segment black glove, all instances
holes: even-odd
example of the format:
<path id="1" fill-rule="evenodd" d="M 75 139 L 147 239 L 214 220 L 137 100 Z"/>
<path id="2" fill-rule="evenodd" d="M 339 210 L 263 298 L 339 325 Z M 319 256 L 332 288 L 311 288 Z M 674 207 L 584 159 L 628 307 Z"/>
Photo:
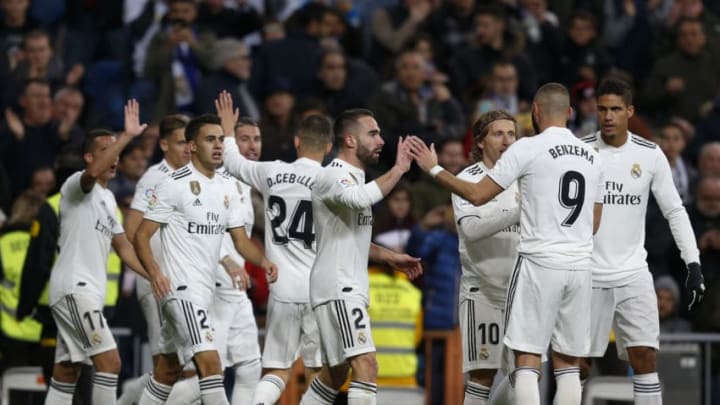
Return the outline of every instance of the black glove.
<path id="1" fill-rule="evenodd" d="M 690 294 L 690 302 L 688 306 L 688 310 L 692 310 L 693 306 L 700 303 L 702 301 L 705 291 L 704 278 L 702 274 L 700 263 L 691 263 L 687 265 L 688 273 L 685 285 Z"/>

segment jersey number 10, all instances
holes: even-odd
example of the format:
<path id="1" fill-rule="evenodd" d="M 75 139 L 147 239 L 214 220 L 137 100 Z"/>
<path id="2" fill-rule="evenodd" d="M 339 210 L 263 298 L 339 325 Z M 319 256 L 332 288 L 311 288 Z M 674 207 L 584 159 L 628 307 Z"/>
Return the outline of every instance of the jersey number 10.
<path id="1" fill-rule="evenodd" d="M 311 249 L 316 236 L 313 231 L 313 214 L 311 201 L 305 200 L 299 200 L 294 208 L 290 218 L 289 224 L 283 229 L 283 224 L 287 216 L 287 208 L 285 200 L 272 194 L 268 199 L 268 211 L 276 215 L 271 220 L 273 239 L 274 244 L 284 245 L 288 243 L 290 239 L 302 240 L 306 249 Z"/>

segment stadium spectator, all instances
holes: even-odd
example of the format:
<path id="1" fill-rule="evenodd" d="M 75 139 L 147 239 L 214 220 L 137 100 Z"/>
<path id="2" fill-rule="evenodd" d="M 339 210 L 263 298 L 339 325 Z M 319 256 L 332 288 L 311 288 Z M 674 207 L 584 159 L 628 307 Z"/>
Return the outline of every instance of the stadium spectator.
<path id="1" fill-rule="evenodd" d="M 569 127 L 576 136 L 581 137 L 591 134 L 598 130 L 597 108 L 595 94 L 595 82 L 591 81 L 585 81 L 576 84 L 571 91 L 571 100 L 574 115 L 571 120 Z"/>
<path id="2" fill-rule="evenodd" d="M 695 136 L 689 141 L 687 155 L 692 162 L 696 161 L 700 148 L 707 143 L 720 141 L 720 95 L 715 98 L 707 115 L 698 122 L 696 126 Z"/>
<path id="3" fill-rule="evenodd" d="M 325 5 L 311 3 L 296 11 L 293 16 L 293 24 L 288 26 L 286 35 L 282 38 L 266 41 L 259 45 L 253 54 L 253 64 L 251 76 L 251 89 L 258 100 L 264 100 L 269 94 L 274 81 L 278 78 L 284 78 L 291 82 L 296 96 L 301 97 L 311 94 L 316 78 L 316 74 L 322 53 L 322 49 L 319 43 L 320 38 L 328 33 L 323 23 L 324 14 L 329 11 Z M 266 29 L 275 26 L 270 24 Z"/>
<path id="4" fill-rule="evenodd" d="M 706 277 L 709 284 L 720 279 L 717 274 L 720 264 L 720 178 L 716 177 L 704 177 L 699 182 L 695 198 L 695 203 L 689 210 L 690 219 L 698 239 L 698 246 L 701 252 L 701 260 L 705 268 L 711 271 L 706 271 Z"/>
<path id="5" fill-rule="evenodd" d="M 130 196 L 130 200 L 134 193 L 136 184 L 145 172 L 148 166 L 148 161 L 145 157 L 142 145 L 139 141 L 130 144 L 121 152 L 118 163 L 116 176 L 108 182 L 108 187 L 115 195 L 117 200 L 121 196 Z"/>
<path id="6" fill-rule="evenodd" d="M 410 235 L 410 230 L 415 223 L 415 219 L 412 213 L 411 190 L 408 184 L 400 182 L 381 203 L 377 210 L 373 224 L 373 242 L 400 253 L 405 252 L 408 239 Z"/>
<path id="7" fill-rule="evenodd" d="M 241 41 L 233 38 L 226 38 L 216 41 L 216 50 L 212 60 L 212 67 L 214 71 L 203 80 L 199 89 L 196 102 L 198 111 L 203 113 L 213 111 L 215 98 L 222 90 L 227 90 L 233 98 L 233 103 L 239 110 L 241 116 L 247 116 L 256 120 L 260 119 L 260 108 L 250 91 L 247 84 L 250 77 L 252 58 L 249 51 Z"/>
<path id="8" fill-rule="evenodd" d="M 435 142 L 444 139 L 461 137 L 465 128 L 465 122 L 460 104 L 452 95 L 446 84 L 426 82 L 423 56 L 415 50 L 405 50 L 399 54 L 396 60 L 396 72 L 395 79 L 384 83 L 370 99 L 369 104 L 374 112 L 380 125 L 387 133 L 386 142 L 381 159 L 384 164 L 390 166 L 394 158 L 398 136 L 405 134 L 414 134 L 429 142 Z"/>
<path id="9" fill-rule="evenodd" d="M 61 149 L 69 141 L 59 131 L 59 126 L 57 122 L 52 120 L 52 104 L 50 96 L 50 86 L 48 82 L 37 79 L 32 79 L 27 82 L 18 102 L 22 108 L 22 113 L 20 117 L 10 109 L 5 109 L 5 121 L 3 127 L 0 131 L 0 153 L 7 169 L 11 175 L 12 195 L 16 196 L 29 186 L 33 170 L 39 167 L 54 167 L 56 159 Z"/>
<path id="10" fill-rule="evenodd" d="M 244 6 L 241 1 L 238 8 L 234 9 L 226 7 L 224 0 L 202 0 L 198 6 L 198 15 L 197 20 L 198 26 L 205 30 L 212 32 L 218 38 L 222 38 L 231 37 L 241 39 L 247 35 L 261 29 L 263 24 L 262 18 L 259 14 L 253 7 Z"/>
<path id="11" fill-rule="evenodd" d="M 520 24 L 523 28 L 526 40 L 525 50 L 533 62 L 537 76 L 537 83 L 544 83 L 552 80 L 552 72 L 562 44 L 562 34 L 558 27 L 558 17 L 548 9 L 547 0 L 520 0 L 518 9 Z"/>
<path id="12" fill-rule="evenodd" d="M 41 167 L 33 171 L 31 179 L 30 190 L 31 190 L 46 199 L 56 188 L 56 177 L 54 171 L 49 167 Z"/>
<path id="13" fill-rule="evenodd" d="M 597 19 L 589 11 L 579 10 L 572 15 L 565 40 L 560 50 L 558 62 L 555 71 L 555 80 L 565 84 L 568 88 L 572 88 L 576 83 L 583 81 L 598 81 L 609 69 L 611 65 L 610 58 L 598 39 Z"/>
<path id="14" fill-rule="evenodd" d="M 169 10 L 162 28 L 153 38 L 148 48 L 144 74 L 145 78 L 156 81 L 158 88 L 157 100 L 154 109 L 154 115 L 156 119 L 175 112 L 192 112 L 204 70 L 209 68 L 215 51 L 214 46 L 215 38 L 211 33 L 199 31 L 196 22 L 197 10 L 195 2 L 191 0 L 171 0 L 169 4 Z"/>
<path id="15" fill-rule="evenodd" d="M 513 115 L 523 112 L 529 111 L 529 106 L 527 102 L 519 99 L 518 92 L 519 78 L 515 67 L 510 61 L 500 60 L 493 64 L 488 86 L 487 91 L 483 95 L 475 104 L 473 111 L 473 123 L 482 114 L 492 110 L 504 110 Z"/>
<path id="16" fill-rule="evenodd" d="M 81 127 L 79 122 L 84 106 L 84 97 L 81 91 L 74 87 L 66 86 L 57 91 L 53 97 L 52 115 L 54 120 L 58 122 L 58 130 L 61 137 L 67 139 L 67 143 L 63 146 L 57 161 L 62 161 L 65 166 L 73 164 L 77 167 L 82 167 L 82 145 L 85 138 L 85 130 Z"/>
<path id="17" fill-rule="evenodd" d="M 0 10 L 2 10 L 2 17 L 0 20 L 0 75 L 5 76 L 15 69 L 16 66 L 23 57 L 22 46 L 24 36 L 29 32 L 39 28 L 39 24 L 28 14 L 29 0 L 4 0 L 0 2 Z"/>
<path id="18" fill-rule="evenodd" d="M 346 109 L 366 107 L 368 95 L 377 88 L 377 75 L 368 65 L 361 60 L 349 58 L 342 52 L 338 50 L 329 50 L 323 54 L 317 75 L 319 83 L 316 88 L 315 97 L 323 101 L 331 116 L 336 116 Z"/>
<path id="19" fill-rule="evenodd" d="M 500 6 L 486 6 L 479 9 L 475 18 L 475 34 L 474 39 L 469 47 L 457 50 L 451 62 L 451 81 L 455 96 L 464 102 L 471 100 L 476 94 L 481 94 L 487 77 L 491 72 L 491 68 L 494 62 L 500 59 L 510 59 L 516 67 L 520 81 L 520 97 L 525 100 L 529 100 L 537 87 L 537 76 L 531 60 L 524 51 L 520 33 L 511 29 L 507 26 L 505 13 Z"/>
<path id="20" fill-rule="evenodd" d="M 444 2 L 428 17 L 425 31 L 431 35 L 437 48 L 436 59 L 443 69 L 447 68 L 447 63 L 450 59 L 455 49 L 463 48 L 471 45 L 471 40 L 475 32 L 475 22 L 476 14 L 481 2 L 477 0 L 450 0 Z"/>
<path id="21" fill-rule="evenodd" d="M 700 151 L 697 165 L 698 173 L 701 178 L 708 177 L 720 177 L 720 142 L 711 142 L 703 145 Z"/>
<path id="22" fill-rule="evenodd" d="M 264 144 L 262 160 L 269 161 L 278 159 L 290 162 L 296 159 L 293 143 L 294 129 L 296 122 L 294 111 L 296 104 L 296 98 L 293 92 L 293 88 L 290 81 L 282 78 L 277 78 L 274 82 L 271 87 L 268 87 L 268 97 L 265 99 L 263 117 L 260 123 L 261 134 L 263 134 Z"/>
<path id="23" fill-rule="evenodd" d="M 680 292 L 678 284 L 672 276 L 666 275 L 657 278 L 654 283 L 657 296 L 658 306 L 658 310 L 660 321 L 660 333 L 678 333 L 691 332 L 692 328 L 690 322 L 682 318 L 678 314 L 678 308 L 680 300 Z"/>
<path id="24" fill-rule="evenodd" d="M 651 26 L 652 15 L 650 11 L 656 9 L 665 1 L 639 2 L 632 0 L 615 1 L 611 0 L 604 0 L 604 26 L 602 32 L 602 42 L 613 54 L 616 67 L 629 72 L 636 76 L 642 76 L 648 72 L 652 65 L 652 55 L 653 33 Z"/>
<path id="25" fill-rule="evenodd" d="M 683 158 L 683 153 L 685 149 L 686 143 L 683 133 L 683 129 L 673 122 L 669 122 L 660 129 L 658 137 L 658 143 L 665 154 L 667 158 L 671 168 L 674 183 L 683 202 L 686 206 L 692 202 L 691 188 L 696 183 L 698 174 L 696 170 Z"/>
<path id="26" fill-rule="evenodd" d="M 394 55 L 401 51 L 422 28 L 432 11 L 433 6 L 431 0 L 402 0 L 391 6 L 384 8 L 377 8 L 372 14 L 371 29 L 373 41 L 371 48 L 371 62 L 382 74 L 393 72 L 388 62 L 392 60 Z"/>
<path id="27" fill-rule="evenodd" d="M 700 116 L 700 109 L 703 103 L 710 102 L 715 98 L 720 87 L 720 73 L 717 68 L 719 57 L 709 48 L 705 31 L 701 20 L 694 18 L 685 18 L 678 22 L 676 48 L 672 53 L 656 61 L 645 86 L 645 95 L 648 104 L 652 109 L 656 116 L 676 115 L 695 123 Z"/>

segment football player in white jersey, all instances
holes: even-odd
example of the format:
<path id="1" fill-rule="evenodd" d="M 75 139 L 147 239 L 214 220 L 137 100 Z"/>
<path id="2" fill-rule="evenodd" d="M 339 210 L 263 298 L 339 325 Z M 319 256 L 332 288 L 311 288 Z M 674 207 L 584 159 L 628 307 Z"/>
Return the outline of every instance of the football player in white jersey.
<path id="1" fill-rule="evenodd" d="M 348 404 L 374 404 L 376 399 L 377 364 L 367 309 L 369 299 L 368 258 L 388 264 L 405 272 L 411 278 L 417 277 L 422 271 L 420 259 L 397 253 L 371 243 L 371 231 L 373 220 L 371 207 L 389 193 L 404 173 L 409 170 L 412 159 L 408 152 L 403 138 L 399 138 L 396 162 L 392 168 L 374 181 L 365 183 L 365 167 L 377 163 L 384 143 L 377 123 L 371 111 L 362 109 L 345 110 L 335 119 L 334 130 L 339 156 L 316 174 L 312 189 L 312 213 L 316 230 L 317 252 L 310 275 L 310 299 L 319 329 L 324 367 L 303 396 L 301 405 L 332 404 L 338 390 L 346 380 L 350 366 L 353 371 L 348 393 Z"/>
<path id="2" fill-rule="evenodd" d="M 582 139 L 601 153 L 605 169 L 603 223 L 594 239 L 592 270 L 593 275 L 591 343 L 590 357 L 602 357 L 607 348 L 611 328 L 615 332 L 618 355 L 621 359 L 629 360 L 634 372 L 633 376 L 635 404 L 661 405 L 661 388 L 656 369 L 656 352 L 659 347 L 659 319 L 656 294 L 646 260 L 645 241 L 645 220 L 648 199 L 651 191 L 668 223 L 688 270 L 686 284 L 691 296 L 690 306 L 702 299 L 704 288 L 696 239 L 687 214 L 674 184 L 669 164 L 666 157 L 657 145 L 628 131 L 628 121 L 634 112 L 632 90 L 628 84 L 618 79 L 609 78 L 601 82 L 596 92 L 598 120 L 602 130 Z M 585 376 L 589 373 L 589 363 L 582 369 Z"/>
<path id="3" fill-rule="evenodd" d="M 281 161 L 257 162 L 244 156 L 242 145 L 230 136 L 226 136 L 224 166 L 228 172 L 262 193 L 267 213 L 265 217 L 265 244 L 267 257 L 277 265 L 283 276 L 270 287 L 263 358 L 264 377 L 258 385 L 252 400 L 252 404 L 273 404 L 278 401 L 290 376 L 290 367 L 299 354 L 303 359 L 307 381 L 311 381 L 322 365 L 320 355 L 320 345 L 317 324 L 309 302 L 309 277 L 316 250 L 311 197 L 311 191 L 316 173 L 321 169 L 321 162 L 332 146 L 331 124 L 327 118 L 314 115 L 303 120 L 296 131 L 295 142 L 298 159 L 291 163 Z M 232 99 L 227 92 L 222 92 L 216 102 L 217 111 L 222 120 L 225 133 L 231 133 L 238 118 L 237 110 L 233 111 Z"/>
<path id="4" fill-rule="evenodd" d="M 463 373 L 469 373 L 469 378 L 465 391 L 464 405 L 487 405 L 490 391 L 496 372 L 503 364 L 503 353 L 504 311 L 508 284 L 516 258 L 519 239 L 519 212 L 517 183 L 513 184 L 485 205 L 477 207 L 455 194 L 451 195 L 459 239 L 459 250 L 463 273 L 460 288 L 460 325 L 463 349 Z M 480 181 L 495 164 L 507 148 L 515 142 L 517 134 L 517 122 L 510 113 L 500 110 L 492 110 L 480 116 L 473 126 L 473 157 L 475 162 L 457 175 L 459 179 L 474 182 Z"/>
<path id="5" fill-rule="evenodd" d="M 508 148 L 495 165 L 480 182 L 474 183 L 458 179 L 438 165 L 436 154 L 418 138 L 413 137 L 408 141 L 410 150 L 420 166 L 441 184 L 476 205 L 485 204 L 517 181 L 520 194 L 520 228 L 519 256 L 509 284 L 505 316 L 505 345 L 514 350 L 516 368 L 511 376 L 514 383 L 516 403 L 524 405 L 540 405 L 538 381 L 542 354 L 551 346 L 557 385 L 557 405 L 581 404 L 581 389 L 579 375 L 579 361 L 589 350 L 591 275 L 590 268 L 594 233 L 599 225 L 602 208 L 602 169 L 598 153 L 574 136 L 565 126 L 571 111 L 567 89 L 558 83 L 547 83 L 539 89 L 533 101 L 533 119 L 541 133 L 533 137 L 522 138 Z"/>
<path id="6" fill-rule="evenodd" d="M 149 270 L 153 292 L 160 301 L 164 321 L 161 332 L 161 357 L 142 395 L 140 404 L 164 404 L 182 368 L 176 353 L 181 354 L 184 364 L 192 360 L 197 368 L 202 402 L 209 405 L 228 404 L 223 385 L 221 361 L 214 343 L 213 322 L 209 309 L 215 289 L 217 267 L 221 252 L 222 238 L 227 231 L 231 234 L 234 246 L 246 259 L 263 267 L 269 275 L 274 276 L 276 269 L 249 239 L 244 229 L 247 219 L 240 200 L 236 182 L 215 172 L 222 161 L 223 136 L 219 118 L 212 115 L 204 115 L 189 121 L 185 132 L 192 154 L 191 163 L 173 173 L 155 188 L 152 200 L 136 233 L 135 244 L 139 257 Z M 161 245 L 160 266 L 154 259 L 150 246 L 150 238 L 160 229 Z"/>
<path id="7" fill-rule="evenodd" d="M 159 124 L 159 145 L 163 153 L 163 161 L 150 167 L 138 181 L 129 212 L 125 217 L 124 226 L 126 234 L 131 243 L 134 242 L 135 233 L 151 200 L 154 188 L 168 175 L 188 163 L 190 159 L 190 151 L 185 136 L 185 127 L 189 119 L 183 115 L 175 114 L 164 117 Z M 149 347 L 153 360 L 153 365 L 158 361 L 161 319 L 161 315 L 157 301 L 153 295 L 149 280 L 137 278 L 136 283 L 136 292 L 138 300 L 146 321 Z M 118 405 L 131 405 L 138 402 L 149 377 L 148 373 L 139 378 L 123 385 L 123 393 L 118 400 Z M 160 250 L 160 238 L 158 234 L 151 239 L 152 252 L 158 263 Z"/>
<path id="8" fill-rule="evenodd" d="M 261 356 L 258 338 L 259 334 L 252 304 L 246 292 L 250 282 L 244 268 L 245 261 L 232 246 L 232 239 L 226 234 L 223 241 L 216 282 L 216 291 L 210 312 L 215 322 L 215 336 L 217 345 L 224 368 L 233 367 L 235 377 L 231 400 L 231 405 L 244 405 L 251 404 L 254 391 L 261 375 Z M 245 158 L 245 162 L 257 160 L 261 151 L 261 134 L 257 123 L 249 118 L 235 119 L 230 105 L 230 122 L 219 114 L 224 132 L 230 134 L 234 132 L 238 141 L 235 148 Z M 168 403 L 180 405 L 198 403 L 200 398 L 197 376 L 176 382 L 168 399 Z M 238 190 L 248 221 L 245 225 L 245 229 L 250 237 L 254 223 L 254 217 L 250 185 L 236 181 L 238 185 Z M 221 172 L 227 174 L 226 168 L 222 167 Z M 235 280 L 230 277 L 230 273 L 235 274 Z M 276 261 L 268 254 L 268 259 Z M 234 137 L 229 134 L 226 139 Z"/>
<path id="9" fill-rule="evenodd" d="M 58 336 L 53 373 L 45 403 L 49 405 L 71 404 L 82 364 L 94 364 L 96 371 L 93 381 L 92 402 L 99 404 L 115 404 L 117 379 L 121 364 L 115 341 L 102 311 L 106 292 L 107 270 L 106 262 L 111 246 L 128 266 L 143 277 L 148 278 L 116 215 L 116 204 L 114 196 L 106 187 L 109 180 L 115 176 L 119 153 L 132 139 L 142 133 L 146 125 L 139 125 L 139 104 L 132 99 L 125 107 L 125 125 L 123 133 L 117 138 L 108 130 L 94 130 L 89 133 L 85 142 L 83 158 L 87 166 L 85 170 L 73 174 L 61 187 L 59 252 L 51 274 L 49 291 L 51 312 L 57 325 Z"/>

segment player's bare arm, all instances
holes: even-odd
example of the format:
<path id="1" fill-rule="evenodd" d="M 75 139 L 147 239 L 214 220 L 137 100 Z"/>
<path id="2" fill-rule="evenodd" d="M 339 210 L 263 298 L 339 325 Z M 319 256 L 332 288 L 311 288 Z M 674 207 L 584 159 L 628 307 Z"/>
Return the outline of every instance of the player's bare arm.
<path id="1" fill-rule="evenodd" d="M 144 213 L 135 209 L 130 209 L 124 219 L 124 224 L 123 224 L 128 241 L 132 244 L 134 241 L 135 235 L 139 226 L 143 219 Z"/>
<path id="2" fill-rule="evenodd" d="M 136 254 L 146 271 L 151 282 L 153 293 L 156 298 L 161 298 L 171 293 L 171 285 L 169 279 L 161 272 L 159 267 L 152 254 L 150 244 L 150 240 L 160 227 L 160 223 L 145 219 L 141 223 L 135 235 L 134 245 Z"/>
<path id="3" fill-rule="evenodd" d="M 132 245 L 125 234 L 118 234 L 113 237 L 112 242 L 113 249 L 118 254 L 122 261 L 136 273 L 146 279 L 150 280 L 149 276 L 140 262 Z"/>
<path id="4" fill-rule="evenodd" d="M 268 260 L 261 251 L 248 237 L 243 227 L 239 227 L 228 230 L 231 236 L 236 249 L 244 258 L 252 263 L 261 267 L 265 270 L 268 282 L 272 283 L 276 281 L 278 276 L 276 265 Z"/>
<path id="5" fill-rule="evenodd" d="M 408 137 L 399 137 L 397 150 L 396 161 L 394 166 L 384 174 L 375 180 L 383 195 L 386 196 L 394 187 L 400 179 L 410 168 L 413 159 L 406 144 Z"/>
<path id="6" fill-rule="evenodd" d="M 601 221 L 603 204 L 596 203 L 594 204 L 593 219 L 593 234 L 596 234 L 600 227 Z"/>
<path id="7" fill-rule="evenodd" d="M 115 164 L 120 153 L 131 140 L 142 133 L 148 125 L 139 123 L 139 103 L 133 99 L 128 101 L 124 109 L 125 121 L 124 130 L 114 143 L 110 145 L 107 149 L 101 152 L 100 157 L 91 161 L 81 176 L 81 187 L 83 192 L 87 193 L 91 191 L 98 177 L 103 173 L 109 169 Z"/>
<path id="8" fill-rule="evenodd" d="M 245 290 L 249 289 L 251 285 L 251 281 L 249 276 L 243 267 L 233 260 L 229 255 L 224 255 L 219 262 L 230 277 L 233 282 L 234 287 L 240 290 Z"/>
<path id="9" fill-rule="evenodd" d="M 423 271 L 420 258 L 410 256 L 410 255 L 398 253 L 376 244 L 371 243 L 369 253 L 369 258 L 372 260 L 385 263 L 393 268 L 403 272 L 412 280 L 420 276 Z"/>
<path id="10" fill-rule="evenodd" d="M 425 172 L 433 176 L 438 183 L 445 188 L 462 197 L 474 205 L 481 205 L 486 203 L 503 191 L 501 187 L 487 176 L 477 183 L 473 183 L 458 179 L 456 176 L 438 166 L 437 155 L 434 148 L 434 143 L 429 147 L 419 138 L 411 135 L 406 141 L 410 154 L 415 160 L 419 167 Z M 439 173 L 431 173 L 431 169 L 435 171 L 439 170 Z"/>

